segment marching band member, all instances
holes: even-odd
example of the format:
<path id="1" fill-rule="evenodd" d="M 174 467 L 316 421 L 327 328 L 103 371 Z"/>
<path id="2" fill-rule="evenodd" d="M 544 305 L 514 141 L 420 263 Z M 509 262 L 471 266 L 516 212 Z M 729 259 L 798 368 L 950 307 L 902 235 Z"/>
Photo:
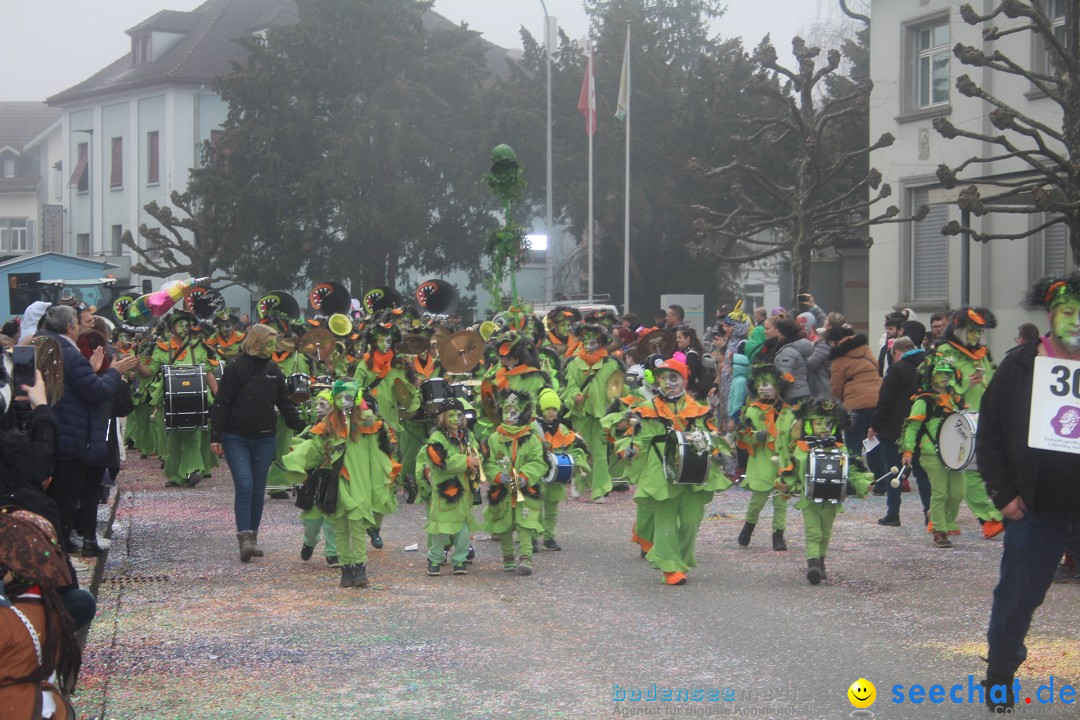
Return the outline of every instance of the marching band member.
<path id="1" fill-rule="evenodd" d="M 310 508 L 301 508 L 300 517 L 304 531 L 302 548 L 300 554 L 301 560 L 307 562 L 313 555 L 321 532 L 324 543 L 324 557 L 329 568 L 342 567 L 337 552 L 333 518 L 327 516 L 313 495 Z M 330 390 L 323 390 L 316 396 L 314 405 L 315 423 L 296 436 L 293 443 L 311 439 L 310 431 L 314 425 L 322 422 L 333 409 L 333 396 Z M 299 496 L 296 503 L 301 504 Z"/>
<path id="2" fill-rule="evenodd" d="M 803 513 L 807 567 L 806 577 L 811 585 L 818 585 L 826 576 L 825 561 L 836 514 L 843 512 L 842 496 L 839 503 L 816 502 L 805 494 L 804 484 L 808 475 L 810 454 L 817 448 L 837 450 L 841 460 L 850 463 L 847 478 L 859 497 L 864 497 L 874 478 L 865 468 L 859 458 L 850 456 L 842 440 L 842 432 L 850 421 L 850 414 L 840 403 L 812 398 L 800 404 L 794 411 L 802 437 L 796 441 L 792 454 L 792 463 L 785 468 L 777 482 L 777 490 L 784 495 L 790 494 L 799 497 L 794 507 Z M 839 491 L 846 492 L 846 484 Z"/>
<path id="3" fill-rule="evenodd" d="M 937 437 L 942 421 L 947 414 L 964 410 L 966 406 L 957 389 L 962 381 L 960 373 L 949 355 L 935 355 L 926 359 L 920 366 L 921 387 L 914 398 L 909 414 L 902 427 L 901 448 L 903 465 L 911 465 L 914 454 L 919 452 L 919 459 L 929 478 L 931 486 L 930 515 L 934 545 L 939 548 L 952 548 L 949 534 L 960 534 L 955 520 L 965 492 L 965 478 L 962 472 L 949 469 L 942 463 L 938 452 Z"/>
<path id="4" fill-rule="evenodd" d="M 567 306 L 558 306 L 548 312 L 545 321 L 547 332 L 541 344 L 550 346 L 565 359 L 571 359 L 577 352 L 581 342 L 571 331 L 572 326 L 581 321 L 581 313 L 575 308 Z"/>
<path id="5" fill-rule="evenodd" d="M 647 559 L 653 567 L 662 571 L 663 582 L 667 585 L 684 585 L 687 581 L 686 573 L 697 565 L 694 550 L 705 507 L 716 491 L 727 489 L 731 484 L 721 471 L 717 462 L 721 456 L 731 451 L 717 436 L 710 444 L 705 443 L 716 430 L 710 418 L 710 408 L 699 403 L 686 393 L 688 371 L 684 363 L 671 359 L 663 362 L 653 371 L 659 386 L 659 393 L 649 400 L 642 399 L 629 407 L 631 420 L 627 435 L 617 440 L 616 451 L 631 462 L 630 474 L 638 479 L 634 499 L 640 509 L 635 531 Z M 671 482 L 666 475 L 662 458 L 665 443 L 671 430 L 679 431 L 696 444 L 698 454 L 708 455 L 706 476 L 697 484 Z"/>
<path id="6" fill-rule="evenodd" d="M 211 397 L 217 393 L 217 380 L 213 373 L 213 351 L 192 334 L 193 316 L 186 312 L 175 311 L 167 318 L 167 323 L 173 334 L 168 342 L 159 341 L 153 351 L 152 355 L 139 366 L 140 376 L 153 379 L 151 386 L 151 401 L 160 417 L 158 421 L 164 423 L 164 383 L 161 368 L 166 365 L 185 366 L 202 366 Z M 193 487 L 203 480 L 204 472 L 217 466 L 216 459 L 210 451 L 209 434 L 206 429 L 167 430 L 163 447 L 158 448 L 164 460 L 164 471 L 167 478 L 167 485 Z"/>
<path id="7" fill-rule="evenodd" d="M 546 388 L 540 392 L 538 404 L 541 416 L 538 422 L 544 433 L 544 439 L 549 453 L 568 454 L 573 460 L 573 473 L 579 475 L 588 475 L 589 469 L 588 457 L 584 441 L 576 432 L 560 422 L 559 417 L 562 405 L 558 395 L 554 390 Z M 543 508 L 541 524 L 543 528 L 543 545 L 547 550 L 557 551 L 562 549 L 555 537 L 559 506 L 566 498 L 568 483 L 556 482 L 542 482 Z"/>
<path id="8" fill-rule="evenodd" d="M 474 495 L 479 492 L 479 474 L 481 462 L 478 443 L 467 430 L 464 418 L 464 406 L 460 400 L 452 398 L 444 402 L 422 453 L 417 457 L 415 471 L 418 478 L 423 477 L 430 483 L 431 490 L 425 527 L 428 550 L 427 575 L 439 576 L 446 546 L 453 544 L 451 559 L 454 575 L 467 575 L 466 563 L 470 548 L 470 532 L 480 526 L 472 512 Z"/>
<path id="9" fill-rule="evenodd" d="M 367 587 L 368 581 L 366 570 L 367 554 L 365 534 L 376 525 L 376 518 L 392 510 L 387 503 L 395 499 L 389 490 L 401 466 L 395 461 L 396 449 L 389 427 L 369 405 L 374 399 L 357 402 L 361 387 L 354 381 L 336 380 L 333 387 L 334 410 L 321 422 L 312 427 L 309 438 L 298 442 L 282 461 L 291 478 L 298 480 L 313 470 L 329 471 L 337 481 L 337 496 L 333 513 L 338 556 L 342 565 L 341 587 Z"/>
<path id="10" fill-rule="evenodd" d="M 938 346 L 937 353 L 951 358 L 960 375 L 960 392 L 968 409 L 975 413 L 979 412 L 982 397 L 996 369 L 987 348 L 982 342 L 984 332 L 997 326 L 996 317 L 986 308 L 963 307 L 953 313 L 945 333 L 945 342 Z M 984 538 L 989 539 L 1004 532 L 1003 516 L 989 498 L 979 470 L 964 470 L 965 484 L 965 502 L 982 526 Z"/>
<path id="11" fill-rule="evenodd" d="M 221 362 L 226 362 L 241 354 L 241 344 L 244 338 L 244 333 L 240 333 L 236 329 L 237 318 L 224 312 L 218 312 L 213 319 L 213 334 L 205 341 L 207 346 L 213 349 Z"/>
<path id="12" fill-rule="evenodd" d="M 423 495 L 417 482 L 420 477 L 414 475 L 418 455 L 421 448 L 425 443 L 430 425 L 430 419 L 406 417 L 402 419 L 402 430 L 399 436 L 402 460 L 406 503 L 411 505 L 418 495 Z M 414 385 L 419 389 L 427 379 L 442 377 L 442 368 L 436 359 L 431 347 L 431 328 L 419 328 L 412 335 L 423 337 L 427 343 L 424 350 L 412 356 L 408 364 Z M 430 498 L 424 497 L 424 502 Z"/>
<path id="13" fill-rule="evenodd" d="M 484 530 L 498 536 L 501 545 L 504 570 L 522 575 L 532 575 L 532 541 L 535 533 L 542 533 L 541 517 L 542 499 L 539 484 L 548 471 L 542 441 L 532 426 L 532 400 L 527 392 L 508 389 L 499 393 L 498 402 L 500 423 L 488 438 L 488 455 L 483 467 L 490 484 L 488 495 L 489 504 L 484 512 Z M 516 529 L 519 542 L 520 558 L 516 560 L 514 552 L 514 533 Z"/>
<path id="14" fill-rule="evenodd" d="M 742 487 L 751 491 L 751 498 L 747 508 L 745 522 L 737 540 L 740 547 L 748 547 L 762 509 L 771 496 L 773 501 L 773 524 L 772 545 L 774 551 L 787 551 L 784 532 L 786 526 L 787 504 L 783 498 L 773 492 L 780 468 L 787 466 L 794 418 L 791 408 L 783 399 L 784 391 L 792 380 L 788 373 L 781 375 L 772 363 L 753 365 L 750 377 L 748 402 L 743 409 L 738 445 L 749 453 Z"/>
<path id="15" fill-rule="evenodd" d="M 294 324 L 300 319 L 295 317 L 290 318 L 284 312 L 274 309 L 269 316 L 261 319 L 259 324 L 266 324 L 279 332 L 278 346 L 271 357 L 286 379 L 295 374 L 310 374 L 309 358 L 296 350 L 297 329 Z M 293 432 L 285 422 L 283 417 L 279 415 L 277 425 L 275 462 L 271 465 L 267 482 L 267 493 L 271 498 L 285 499 L 289 497 L 288 491 L 294 483 L 290 483 L 279 460 L 289 452 L 293 437 Z"/>
<path id="16" fill-rule="evenodd" d="M 575 431 L 582 436 L 592 459 L 592 466 L 587 481 L 593 503 L 603 503 L 612 486 L 608 456 L 607 434 L 600 421 L 608 413 L 609 399 L 607 393 L 608 382 L 614 374 L 622 370 L 620 363 L 609 355 L 606 345 L 610 340 L 610 336 L 601 325 L 580 324 L 574 327 L 574 332 L 581 340 L 577 352 L 566 366 L 565 385 L 561 393 L 561 397 L 568 410 L 568 415 Z"/>

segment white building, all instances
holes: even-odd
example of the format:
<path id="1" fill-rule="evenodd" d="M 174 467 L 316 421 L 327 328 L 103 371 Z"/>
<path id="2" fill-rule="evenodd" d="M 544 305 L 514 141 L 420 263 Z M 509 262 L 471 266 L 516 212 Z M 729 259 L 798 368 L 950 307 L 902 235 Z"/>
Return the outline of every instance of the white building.
<path id="1" fill-rule="evenodd" d="M 130 276 L 131 252 L 123 248 L 119 239 L 128 229 L 141 244 L 138 226 L 155 222 L 142 208 L 151 201 L 168 207 L 171 192 L 186 190 L 190 170 L 199 162 L 203 143 L 214 139 L 227 115 L 227 106 L 211 88 L 215 78 L 231 70 L 230 62 L 242 62 L 245 53 L 236 40 L 297 19 L 296 10 L 291 0 L 209 0 L 191 12 L 161 11 L 125 32 L 131 37 L 131 52 L 82 82 L 48 99 L 49 105 L 60 108 L 63 161 L 62 203 L 68 214 L 60 252 L 118 263 L 117 277 L 138 286 L 145 280 L 156 288 L 163 280 Z M 236 287 L 225 292 L 228 305 L 248 310 L 248 293 Z"/>
<path id="2" fill-rule="evenodd" d="M 930 313 L 967 304 L 992 308 L 1000 325 L 986 337 L 996 358 L 1012 346 L 1017 324 L 1033 321 L 1046 331 L 1045 315 L 1023 311 L 1018 304 L 1030 283 L 1047 273 L 1058 273 L 1073 269 L 1064 226 L 1059 225 L 1029 240 L 976 243 L 939 233 L 949 220 L 965 221 L 955 203 L 959 190 L 942 190 L 934 173 L 940 163 L 953 167 L 968 158 L 998 155 L 1000 149 L 969 140 L 946 140 L 931 127 L 932 118 L 943 115 L 957 128 L 987 134 L 997 134 L 989 119 L 989 104 L 963 96 L 955 89 L 956 78 L 967 73 L 976 84 L 1028 115 L 1060 128 L 1061 109 L 1021 78 L 961 64 L 951 51 L 958 42 L 992 52 L 997 49 L 1019 64 L 1045 70 L 1047 53 L 1031 32 L 1021 32 L 984 44 L 980 26 L 969 26 L 959 15 L 959 4 L 946 0 L 876 0 L 872 3 L 871 72 L 874 88 L 870 104 L 870 138 L 890 131 L 897 140 L 892 147 L 874 152 L 871 162 L 893 187 L 893 201 L 907 214 L 926 203 L 931 214 L 919 223 L 872 227 L 873 245 L 870 252 L 870 324 L 873 329 L 894 306 L 914 308 L 927 326 Z M 982 232 L 1016 232 L 1042 223 L 1038 217 L 997 215 L 970 218 L 971 227 Z M 960 177 L 1003 175 L 1028 170 L 1023 163 L 1000 162 L 973 166 Z M 1063 22 L 1066 0 L 1046 0 L 1048 9 Z M 1018 23 L 1000 14 L 992 23 L 1002 28 Z M 986 13 L 998 3 L 972 2 L 978 12 Z"/>
<path id="3" fill-rule="evenodd" d="M 38 102 L 0 102 L 0 261 L 51 250 L 42 237 L 48 237 L 43 220 L 55 224 L 57 213 L 62 226 L 60 171 L 51 167 L 59 159 L 60 141 L 60 111 Z M 54 208 L 59 212 L 49 212 L 48 207 Z"/>

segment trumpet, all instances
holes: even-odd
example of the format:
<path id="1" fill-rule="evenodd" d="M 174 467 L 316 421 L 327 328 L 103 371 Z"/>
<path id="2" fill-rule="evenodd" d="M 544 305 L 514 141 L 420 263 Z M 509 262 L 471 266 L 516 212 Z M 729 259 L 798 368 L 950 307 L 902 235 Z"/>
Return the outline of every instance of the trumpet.
<path id="1" fill-rule="evenodd" d="M 473 495 L 473 504 L 481 504 L 482 501 L 480 495 L 481 476 L 479 467 L 473 468 L 468 465 L 466 467 L 466 477 L 471 491 Z M 468 447 L 466 451 L 467 458 L 471 459 L 475 458 L 479 459 L 479 454 L 475 448 Z"/>
<path id="2" fill-rule="evenodd" d="M 512 497 L 512 505 L 520 502 L 524 502 L 525 498 L 520 486 L 516 469 L 511 468 L 509 458 L 503 458 L 500 462 L 503 477 L 506 478 L 505 482 Z"/>

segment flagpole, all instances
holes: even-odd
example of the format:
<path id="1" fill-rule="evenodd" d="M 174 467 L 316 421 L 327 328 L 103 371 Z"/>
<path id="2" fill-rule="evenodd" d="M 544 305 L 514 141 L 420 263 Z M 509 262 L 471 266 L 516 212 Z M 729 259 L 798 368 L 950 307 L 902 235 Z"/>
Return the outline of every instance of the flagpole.
<path id="1" fill-rule="evenodd" d="M 594 230 L 593 159 L 593 132 L 588 132 L 588 227 L 587 231 L 588 259 L 588 298 L 591 303 L 594 297 Z M 589 57 L 587 62 L 589 79 L 589 95 L 592 106 L 589 111 L 594 114 L 587 119 L 587 126 L 591 129 L 592 118 L 595 113 L 595 90 L 594 86 L 595 80 L 591 45 L 589 51 Z"/>
<path id="2" fill-rule="evenodd" d="M 625 127 L 625 199 L 624 222 L 624 294 L 623 313 L 628 313 L 630 309 L 630 121 L 630 69 L 629 64 L 630 42 L 630 24 L 628 21 L 627 30 L 626 49 L 624 59 L 625 70 L 627 75 L 627 85 Z"/>

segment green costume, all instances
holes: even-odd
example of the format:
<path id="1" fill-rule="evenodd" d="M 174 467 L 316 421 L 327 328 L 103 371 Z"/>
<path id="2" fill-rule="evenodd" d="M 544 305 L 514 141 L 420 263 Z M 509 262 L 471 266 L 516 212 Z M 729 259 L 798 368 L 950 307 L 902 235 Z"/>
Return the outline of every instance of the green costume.
<path id="1" fill-rule="evenodd" d="M 288 428 L 280 414 L 277 419 L 275 461 L 271 466 L 268 474 L 266 490 L 268 494 L 281 493 L 291 488 L 294 483 L 290 482 L 280 461 L 289 451 L 292 444 L 294 434 L 292 430 Z M 310 365 L 307 357 L 295 351 L 274 352 L 272 358 L 286 378 L 293 374 L 301 374 L 308 375 L 310 371 Z"/>
<path id="2" fill-rule="evenodd" d="M 544 440 L 550 453 L 563 453 L 568 455 L 574 460 L 574 474 L 588 474 L 590 469 L 586 445 L 579 435 L 556 419 L 555 423 L 548 423 L 540 418 L 539 423 L 544 433 Z M 558 517 L 559 504 L 566 499 L 568 483 L 552 482 L 542 482 L 543 508 L 542 516 L 543 538 L 549 544 L 554 541 Z"/>
<path id="3" fill-rule="evenodd" d="M 607 413 L 610 402 L 607 393 L 608 383 L 614 374 L 622 371 L 618 361 L 608 356 L 607 350 L 603 348 L 589 356 L 580 351 L 568 364 L 565 371 L 565 385 L 560 395 L 574 429 L 583 438 L 593 463 L 587 479 L 592 499 L 603 497 L 613 490 L 608 455 L 608 434 L 601 422 Z M 578 395 L 584 396 L 582 402 L 576 402 Z"/>
<path id="4" fill-rule="evenodd" d="M 929 477 L 931 486 L 930 519 L 935 533 L 958 532 L 956 520 L 961 500 L 964 496 L 966 483 L 963 472 L 949 469 L 941 462 L 936 443 L 937 434 L 945 415 L 965 409 L 962 397 L 952 392 L 937 394 L 924 391 L 916 396 L 902 430 L 901 451 L 906 459 L 918 451 L 920 463 Z M 933 358 L 923 362 L 933 364 Z"/>
<path id="5" fill-rule="evenodd" d="M 662 459 L 664 444 L 670 431 L 714 433 L 709 409 L 684 392 L 679 398 L 670 400 L 662 396 L 636 401 L 627 409 L 638 423 L 630 425 L 632 434 L 620 438 L 616 443 L 616 453 L 630 461 L 629 475 L 637 484 L 634 498 L 639 510 L 635 531 L 650 563 L 664 573 L 665 579 L 670 585 L 685 582 L 685 573 L 696 565 L 695 550 L 697 535 L 705 507 L 716 491 L 727 489 L 731 484 L 721 471 L 717 461 L 721 454 L 729 454 L 731 450 L 714 435 L 714 445 L 705 480 L 702 484 L 676 484 L 668 481 Z"/>
<path id="6" fill-rule="evenodd" d="M 748 457 L 743 487 L 752 493 L 746 513 L 745 522 L 756 526 L 762 509 L 772 493 L 773 507 L 773 532 L 782 532 L 786 529 L 787 502 L 778 494 L 773 493 L 780 469 L 789 465 L 791 431 L 795 421 L 790 406 L 778 399 L 774 404 L 760 400 L 750 401 L 743 409 L 738 445 L 748 452 Z"/>
<path id="7" fill-rule="evenodd" d="M 513 425 L 501 423 L 488 439 L 488 455 L 484 463 L 485 474 L 490 484 L 488 495 L 489 504 L 484 511 L 484 531 L 499 535 L 505 569 L 514 569 L 514 557 L 513 531 L 517 530 L 520 550 L 519 574 L 523 565 L 531 572 L 532 542 L 535 533 L 542 533 L 541 517 L 542 501 L 540 485 L 548 470 L 542 442 L 531 424 Z M 516 483 L 522 495 L 520 499 L 511 490 L 512 478 L 516 478 Z"/>
<path id="8" fill-rule="evenodd" d="M 199 483 L 204 472 L 217 466 L 216 457 L 210 452 L 209 433 L 207 429 L 169 431 L 164 433 L 164 444 L 159 446 L 159 452 L 165 461 L 164 472 L 170 485 L 182 486 Z M 155 408 L 160 422 L 164 428 L 164 384 L 162 367 L 166 365 L 183 366 L 201 366 L 206 373 L 212 373 L 211 352 L 200 340 L 192 338 L 184 342 L 174 336 L 168 343 L 161 341 L 155 347 L 148 366 L 153 375 L 150 384 L 150 402 Z M 207 390 L 208 405 L 212 400 L 211 393 Z"/>
<path id="9" fill-rule="evenodd" d="M 793 452 L 794 472 L 789 491 L 793 496 L 799 497 L 794 507 L 802 512 L 805 532 L 805 554 L 807 559 L 816 558 L 824 559 L 827 554 L 835 515 L 844 511 L 843 503 L 816 502 L 805 496 L 805 480 L 808 470 L 811 445 L 806 439 L 796 441 Z M 858 458 L 851 457 L 843 443 L 834 437 L 825 439 L 813 439 L 814 444 L 839 449 L 850 464 L 848 470 L 848 481 L 860 498 L 865 497 L 866 492 L 874 480 L 873 475 L 867 471 Z"/>
<path id="10" fill-rule="evenodd" d="M 456 567 L 466 562 L 469 548 L 469 533 L 480 525 L 473 513 L 474 483 L 470 481 L 467 470 L 467 462 L 470 452 L 479 457 L 479 445 L 468 431 L 453 433 L 435 428 L 431 433 L 422 451 L 416 458 L 415 470 L 417 478 L 425 478 L 430 487 L 430 498 L 425 526 L 428 542 L 428 561 L 437 565 L 443 562 L 443 550 L 449 544 L 455 545 L 451 560 Z M 477 481 L 474 486 L 479 489 Z"/>

